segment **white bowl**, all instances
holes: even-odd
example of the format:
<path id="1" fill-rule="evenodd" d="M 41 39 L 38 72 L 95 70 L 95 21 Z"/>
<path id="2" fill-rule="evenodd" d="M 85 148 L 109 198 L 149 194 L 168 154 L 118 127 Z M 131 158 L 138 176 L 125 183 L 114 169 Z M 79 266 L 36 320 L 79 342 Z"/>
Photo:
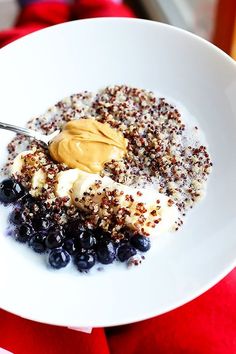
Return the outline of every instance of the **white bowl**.
<path id="1" fill-rule="evenodd" d="M 24 317 L 42 322 L 66 326 L 109 326 L 133 322 L 155 316 L 175 308 L 203 293 L 233 269 L 236 259 L 236 216 L 235 212 L 236 190 L 236 65 L 227 55 L 209 43 L 185 31 L 163 24 L 142 20 L 120 19 L 94 19 L 66 23 L 34 33 L 11 44 L 0 51 L 0 120 L 21 125 L 33 116 L 43 113 L 48 107 L 67 95 L 84 90 L 96 90 L 110 84 L 126 84 L 157 91 L 182 103 L 197 120 L 206 137 L 214 164 L 205 199 L 190 213 L 182 230 L 172 235 L 162 236 L 147 256 L 142 266 L 128 271 L 123 267 L 108 267 L 102 272 L 95 272 L 89 275 L 82 275 L 72 269 L 52 271 L 45 267 L 43 257 L 39 256 L 3 235 L 7 219 L 2 215 L 0 243 L 0 306 L 4 309 Z M 10 132 L 1 131 L 0 147 L 2 163 L 6 145 L 12 136 Z"/>

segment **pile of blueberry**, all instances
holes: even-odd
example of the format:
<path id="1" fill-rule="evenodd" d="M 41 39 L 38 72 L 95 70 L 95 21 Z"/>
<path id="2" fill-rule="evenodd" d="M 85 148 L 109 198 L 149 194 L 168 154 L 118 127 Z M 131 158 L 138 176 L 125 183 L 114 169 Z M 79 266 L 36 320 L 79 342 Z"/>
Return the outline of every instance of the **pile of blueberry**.
<path id="1" fill-rule="evenodd" d="M 22 185 L 12 179 L 5 179 L 0 184 L 0 202 L 6 205 L 12 203 L 14 207 L 9 219 L 10 223 L 14 226 L 14 236 L 17 241 L 23 243 L 27 243 L 32 250 L 38 253 L 48 253 L 48 263 L 52 268 L 59 269 L 67 266 L 72 259 L 80 272 L 89 271 L 98 261 L 102 264 L 108 264 L 112 263 L 116 260 L 123 262 L 127 261 L 132 257 L 136 255 L 138 251 L 145 252 L 149 250 L 151 245 L 149 238 L 139 235 L 134 235 L 127 230 L 124 230 L 124 239 L 120 240 L 113 240 L 110 235 L 99 228 L 95 229 L 85 229 L 80 219 L 72 219 L 62 226 L 60 226 L 53 221 L 50 215 L 50 211 L 39 201 L 26 192 Z"/>

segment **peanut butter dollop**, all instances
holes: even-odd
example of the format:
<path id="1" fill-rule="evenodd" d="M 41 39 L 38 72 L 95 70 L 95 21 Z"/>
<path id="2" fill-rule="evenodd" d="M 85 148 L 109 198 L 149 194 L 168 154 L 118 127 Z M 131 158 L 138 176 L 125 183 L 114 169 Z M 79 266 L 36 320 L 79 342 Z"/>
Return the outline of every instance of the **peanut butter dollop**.
<path id="1" fill-rule="evenodd" d="M 66 123 L 61 132 L 50 144 L 49 149 L 50 154 L 53 159 L 61 163 L 65 163 L 68 167 L 75 168 L 91 173 L 99 173 L 103 168 L 105 163 L 114 160 L 120 160 L 126 153 L 127 142 L 122 133 L 113 128 L 112 129 L 108 123 L 101 123 L 93 119 L 80 119 L 78 120 L 74 120 Z"/>

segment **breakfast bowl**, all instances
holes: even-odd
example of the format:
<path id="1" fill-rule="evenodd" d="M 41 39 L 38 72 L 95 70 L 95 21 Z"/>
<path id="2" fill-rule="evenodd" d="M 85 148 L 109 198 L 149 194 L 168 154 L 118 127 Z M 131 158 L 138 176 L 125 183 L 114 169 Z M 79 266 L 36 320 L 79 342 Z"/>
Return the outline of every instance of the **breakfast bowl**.
<path id="1" fill-rule="evenodd" d="M 169 311 L 195 298 L 213 286 L 233 269 L 236 263 L 235 205 L 236 195 L 236 161 L 234 155 L 236 148 L 235 136 L 236 132 L 236 66 L 234 61 L 219 49 L 201 38 L 175 27 L 144 20 L 116 18 L 100 18 L 70 22 L 44 29 L 16 41 L 0 50 L 0 86 L 1 98 L 0 113 L 1 121 L 24 127 L 28 121 L 28 127 L 37 129 L 38 125 L 47 133 L 52 133 L 51 129 L 62 129 L 63 124 L 70 121 L 68 104 L 76 103 L 76 116 L 80 124 L 89 117 L 92 125 L 98 113 L 100 124 L 108 123 L 123 131 L 124 137 L 119 136 L 124 150 L 138 139 L 127 130 L 130 115 L 124 119 L 124 111 L 119 117 L 125 126 L 112 120 L 119 107 L 109 111 L 111 104 L 107 97 L 130 95 L 125 105 L 129 112 L 138 111 L 131 130 L 140 125 L 140 119 L 147 119 L 151 128 L 154 121 L 153 115 L 156 109 L 162 112 L 157 119 L 163 119 L 163 110 L 167 113 L 166 122 L 175 120 L 175 125 L 180 124 L 177 136 L 182 136 L 182 131 L 196 131 L 199 137 L 197 143 L 192 136 L 184 136 L 185 146 L 188 151 L 188 180 L 191 186 L 199 183 L 202 189 L 199 195 L 187 188 L 191 196 L 187 213 L 176 203 L 182 218 L 174 221 L 176 232 L 159 232 L 158 226 L 151 235 L 152 247 L 129 266 L 117 261 L 104 267 L 98 262 L 90 272 L 77 271 L 72 263 L 67 267 L 49 267 L 46 263 L 48 254 L 37 254 L 21 242 L 16 242 L 9 227 L 9 216 L 12 212 L 12 205 L 1 205 L 0 246 L 0 305 L 3 309 L 28 319 L 50 324 L 72 327 L 90 327 L 113 326 L 143 320 Z M 122 187 L 129 175 L 127 166 L 116 175 L 111 167 L 106 176 L 94 177 L 94 181 L 116 183 L 116 190 Z M 0 143 L 2 167 L 16 146 L 9 144 L 14 137 L 13 133 L 2 130 Z M 147 192 L 149 202 L 158 193 L 163 191 L 164 199 L 159 202 L 158 211 L 166 202 L 171 209 L 174 195 L 160 183 Z M 146 134 L 142 132 L 140 149 L 135 150 L 129 161 L 131 165 L 136 157 L 144 155 L 150 157 L 141 143 Z M 30 171 L 32 152 L 24 157 L 25 171 Z M 91 177 L 90 170 L 84 170 L 82 178 L 87 184 Z M 165 224 L 173 222 L 174 212 L 165 214 Z M 193 178 L 202 164 L 204 173 L 198 176 L 198 182 Z M 71 175 L 62 180 L 60 194 L 65 187 Z M 86 167 L 96 154 L 94 149 L 91 157 L 83 163 Z M 167 139 L 174 132 L 172 128 L 164 132 Z M 149 109 L 148 113 L 139 114 L 141 107 Z M 142 193 L 146 196 L 145 187 L 138 195 L 142 203 Z M 179 162 L 172 156 L 170 167 Z M 23 174 L 21 180 L 22 185 L 29 175 Z M 101 223 L 105 221 L 105 214 L 100 214 Z M 139 176 L 141 168 L 139 164 L 135 171 Z M 49 112 L 57 119 L 52 123 Z M 49 119 L 44 125 L 39 122 L 45 118 Z M 77 207 L 77 195 L 72 198 Z M 163 167 L 159 164 L 153 174 Z M 49 256 L 49 263 L 55 265 L 55 258 L 51 261 Z M 150 108 L 149 102 L 157 104 Z M 92 173 L 100 174 L 95 168 Z M 133 228 L 132 219 L 128 226 Z M 133 105 L 129 110 L 130 99 Z M 63 167 L 60 173 L 68 170 Z M 34 198 L 39 196 L 31 193 Z M 171 175 L 170 183 L 174 181 Z"/>

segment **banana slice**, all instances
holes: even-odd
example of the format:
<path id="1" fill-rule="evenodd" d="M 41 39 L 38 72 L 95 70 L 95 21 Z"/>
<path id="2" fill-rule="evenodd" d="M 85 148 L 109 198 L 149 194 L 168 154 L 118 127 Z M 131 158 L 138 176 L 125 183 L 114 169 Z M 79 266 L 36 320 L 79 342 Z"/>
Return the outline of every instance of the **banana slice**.
<path id="1" fill-rule="evenodd" d="M 158 234 L 174 230 L 175 224 L 179 217 L 179 213 L 177 208 L 175 204 L 166 196 L 152 189 L 140 189 L 139 192 L 139 198 L 138 195 L 135 199 L 134 206 L 131 207 L 131 211 L 135 210 L 136 205 L 142 201 L 147 211 L 144 215 L 147 220 L 144 225 L 145 231 L 149 233 L 149 234 L 158 233 Z M 137 220 L 137 216 L 135 216 L 135 212 L 132 212 L 129 222 L 130 222 L 130 227 L 133 228 L 132 226 Z M 159 222 L 153 228 L 153 223 L 159 218 Z M 137 196 L 137 189 L 136 194 Z"/>
<path id="2" fill-rule="evenodd" d="M 41 167 L 40 169 L 35 172 L 32 177 L 31 183 L 31 187 L 30 194 L 35 197 L 39 196 L 42 192 L 42 188 L 43 188 L 46 182 L 46 175 L 44 171 L 43 171 Z"/>
<path id="3" fill-rule="evenodd" d="M 72 204 L 81 209 L 93 213 L 97 213 L 101 219 L 107 220 L 114 215 L 124 222 L 126 227 L 139 232 L 145 235 L 150 235 L 154 233 L 162 233 L 173 229 L 179 217 L 179 213 L 177 207 L 168 197 L 152 189 L 138 189 L 117 183 L 108 177 L 101 177 L 100 175 L 88 173 L 75 168 L 57 173 L 54 194 L 59 197 L 68 197 L 68 205 Z M 39 164 L 38 170 L 34 172 L 31 178 L 31 188 L 30 192 L 32 196 L 37 197 L 42 193 L 42 188 L 46 185 L 47 176 Z M 12 174 L 16 176 L 22 173 L 22 169 L 25 163 L 31 165 L 38 163 L 37 159 L 24 159 L 25 155 L 35 153 L 32 151 L 24 151 L 15 158 L 12 167 Z"/>
<path id="4" fill-rule="evenodd" d="M 78 179 L 80 174 L 80 170 L 76 169 L 70 169 L 68 170 L 59 172 L 57 176 L 57 182 L 55 190 L 56 195 L 59 197 L 69 197 L 71 201 L 71 197 L 73 185 L 77 179 Z"/>
<path id="5" fill-rule="evenodd" d="M 112 186 L 115 182 L 111 179 L 108 177 L 103 177 L 103 179 L 100 175 L 87 173 L 83 171 L 80 171 L 78 178 L 75 182 L 73 186 L 72 195 L 71 195 L 73 203 L 78 207 L 84 209 L 86 209 L 82 200 L 82 199 L 86 193 L 90 192 L 90 188 L 92 188 L 95 184 L 99 185 L 96 190 L 92 198 L 93 203 L 95 203 L 99 206 L 101 203 L 102 198 L 104 195 L 103 189 L 108 187 L 112 187 Z"/>
<path id="6" fill-rule="evenodd" d="M 107 192 L 117 192 L 116 200 L 117 202 L 117 206 L 112 206 L 113 213 L 118 213 L 120 209 L 125 209 L 129 211 L 129 215 L 127 215 L 125 221 L 127 227 L 140 232 L 144 232 L 151 235 L 156 230 L 160 233 L 172 230 L 179 216 L 178 209 L 168 197 L 151 189 L 137 189 L 114 182 L 110 177 L 102 177 L 96 174 L 91 174 L 81 171 L 80 171 L 77 179 L 72 186 L 71 200 L 78 208 L 89 211 L 89 202 L 97 205 L 98 209 L 98 214 L 102 219 L 104 211 L 102 207 L 103 198 L 105 197 Z M 86 201 L 82 198 L 86 196 Z M 139 222 L 143 219 L 143 223 Z"/>
<path id="7" fill-rule="evenodd" d="M 17 176 L 17 174 L 20 174 L 22 169 L 24 165 L 24 157 L 29 154 L 34 152 L 31 150 L 27 150 L 29 151 L 24 151 L 18 154 L 14 160 L 12 165 L 11 168 L 11 173 L 13 176 Z"/>

